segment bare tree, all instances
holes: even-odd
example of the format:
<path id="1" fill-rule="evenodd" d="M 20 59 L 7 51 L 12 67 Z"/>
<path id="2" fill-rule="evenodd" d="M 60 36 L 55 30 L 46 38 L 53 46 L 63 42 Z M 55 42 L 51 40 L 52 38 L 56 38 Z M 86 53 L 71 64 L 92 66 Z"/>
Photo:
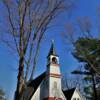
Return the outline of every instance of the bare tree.
<path id="1" fill-rule="evenodd" d="M 63 89 L 67 89 L 67 90 L 75 87 L 79 88 L 79 89 L 82 93 L 83 89 L 82 91 L 84 85 L 82 79 L 84 78 L 80 75 L 74 76 L 73 75 L 69 75 L 66 73 L 65 72 L 62 79 Z M 78 68 L 81 72 L 82 69 L 80 65 Z"/>
<path id="2" fill-rule="evenodd" d="M 91 34 L 92 28 L 92 23 L 90 17 L 86 16 L 82 17 L 78 17 L 77 21 L 79 29 L 82 31 L 80 32 L 84 34 L 82 35 L 86 37 L 91 37 L 92 39 L 93 35 Z"/>
<path id="3" fill-rule="evenodd" d="M 17 84 L 16 92 L 15 96 L 15 100 L 21 100 L 23 97 L 23 92 L 25 89 L 26 83 L 28 79 L 29 71 L 30 67 L 32 67 L 32 72 L 30 78 L 31 80 L 33 77 L 33 76 L 36 66 L 38 56 L 39 52 L 40 45 L 44 35 L 50 24 L 64 9 L 69 10 L 70 7 L 72 6 L 70 0 L 66 1 L 68 0 L 2 0 L 3 4 L 4 4 L 7 17 L 6 21 L 7 23 L 7 30 L 8 32 L 3 36 L 5 36 L 2 40 L 11 48 L 15 51 L 17 52 L 19 61 L 18 71 Z M 67 7 L 66 5 L 67 3 Z M 24 72 L 25 71 L 27 72 Z"/>

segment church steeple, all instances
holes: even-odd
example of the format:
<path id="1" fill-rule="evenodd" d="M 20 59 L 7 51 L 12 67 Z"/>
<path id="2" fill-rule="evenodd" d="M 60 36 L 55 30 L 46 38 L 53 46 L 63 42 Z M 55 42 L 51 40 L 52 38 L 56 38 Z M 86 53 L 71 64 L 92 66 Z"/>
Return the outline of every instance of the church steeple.
<path id="1" fill-rule="evenodd" d="M 50 49 L 49 53 L 47 57 L 47 65 L 52 64 L 59 64 L 59 58 L 56 52 L 54 45 L 54 40 L 52 40 L 51 48 Z"/>
<path id="2" fill-rule="evenodd" d="M 57 55 L 56 52 L 54 45 L 54 40 L 52 40 L 52 42 L 50 50 L 48 56 L 53 55 Z"/>
<path id="3" fill-rule="evenodd" d="M 46 87 L 44 100 L 65 100 L 63 96 L 62 96 L 61 81 L 61 76 L 60 67 L 59 60 L 59 56 L 57 56 L 56 51 L 54 45 L 54 41 L 52 41 L 51 47 L 49 53 L 47 57 L 47 65 L 46 76 L 46 80 L 45 78 L 46 86 L 45 84 Z"/>

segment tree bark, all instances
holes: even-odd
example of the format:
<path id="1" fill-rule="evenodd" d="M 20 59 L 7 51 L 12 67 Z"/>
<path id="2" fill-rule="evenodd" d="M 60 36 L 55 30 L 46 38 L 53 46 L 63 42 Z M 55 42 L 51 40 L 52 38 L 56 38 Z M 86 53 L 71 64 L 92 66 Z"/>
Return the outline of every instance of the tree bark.
<path id="1" fill-rule="evenodd" d="M 92 74 L 93 87 L 94 93 L 94 100 L 98 100 L 97 95 L 96 86 L 94 74 Z"/>
<path id="2" fill-rule="evenodd" d="M 23 77 L 24 70 L 23 72 L 24 68 L 24 57 L 20 57 L 19 62 L 19 66 L 17 80 L 17 86 L 15 96 L 15 100 L 22 100 L 23 95 L 22 97 L 23 91 L 23 87 L 24 89 L 23 85 L 24 87 L 24 78 L 23 80 L 24 76 Z"/>

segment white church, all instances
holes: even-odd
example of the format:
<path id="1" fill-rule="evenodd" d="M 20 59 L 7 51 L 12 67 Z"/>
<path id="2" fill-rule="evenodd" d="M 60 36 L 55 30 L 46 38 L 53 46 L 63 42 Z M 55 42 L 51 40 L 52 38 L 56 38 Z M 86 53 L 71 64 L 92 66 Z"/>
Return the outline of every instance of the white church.
<path id="1" fill-rule="evenodd" d="M 73 88 L 69 90 L 64 90 L 64 91 L 62 90 L 61 77 L 60 67 L 59 60 L 59 56 L 57 55 L 54 47 L 54 43 L 52 43 L 49 53 L 47 57 L 47 65 L 46 69 L 47 67 L 46 71 L 35 79 L 31 81 L 27 84 L 27 89 L 24 94 L 24 99 L 22 100 L 83 100 L 83 98 L 81 94 L 77 88 Z"/>

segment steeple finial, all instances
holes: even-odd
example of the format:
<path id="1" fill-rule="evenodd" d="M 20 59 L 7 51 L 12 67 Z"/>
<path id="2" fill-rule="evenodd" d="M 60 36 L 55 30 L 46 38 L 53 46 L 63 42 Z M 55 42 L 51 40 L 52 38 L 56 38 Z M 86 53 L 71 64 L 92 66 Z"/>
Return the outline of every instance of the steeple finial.
<path id="1" fill-rule="evenodd" d="M 51 55 L 56 55 L 56 51 L 54 47 L 54 40 L 52 38 L 52 41 L 50 42 L 52 42 L 50 50 L 48 56 Z"/>
<path id="2" fill-rule="evenodd" d="M 51 40 L 51 41 L 54 46 L 54 39 Z"/>

